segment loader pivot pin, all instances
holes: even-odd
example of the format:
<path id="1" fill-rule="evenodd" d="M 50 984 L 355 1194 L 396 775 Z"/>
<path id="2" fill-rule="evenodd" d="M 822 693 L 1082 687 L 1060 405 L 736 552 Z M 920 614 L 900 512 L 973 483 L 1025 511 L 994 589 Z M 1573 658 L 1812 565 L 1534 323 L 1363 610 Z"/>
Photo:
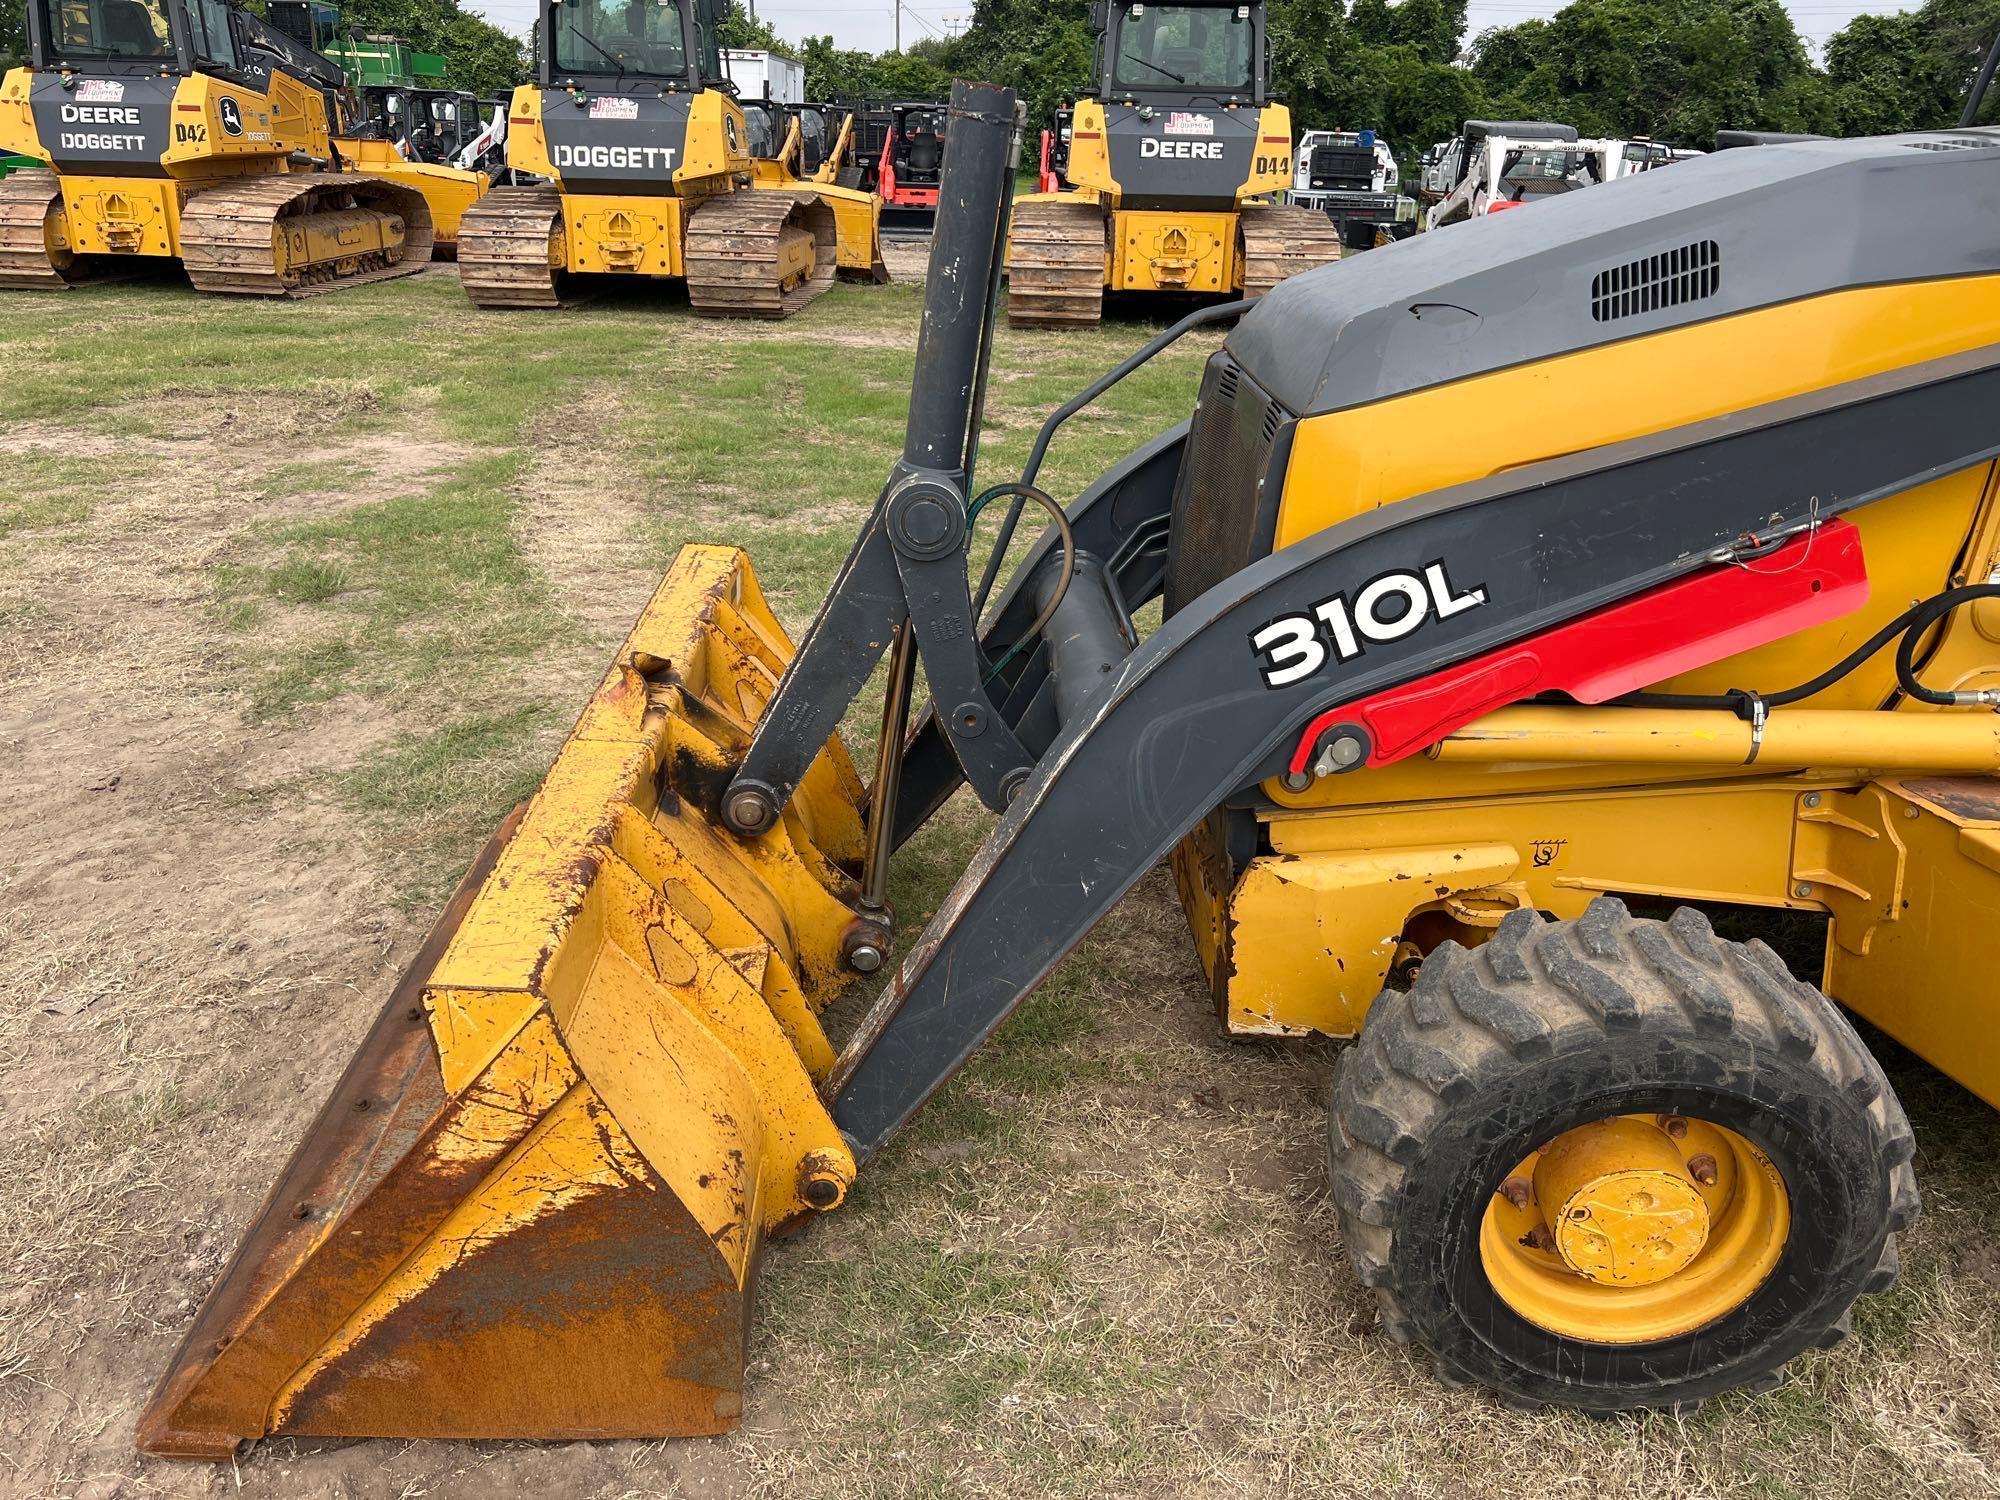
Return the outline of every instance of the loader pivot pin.
<path id="1" fill-rule="evenodd" d="M 800 1196 L 815 1210 L 825 1212 L 837 1208 L 845 1199 L 853 1178 L 851 1158 L 843 1162 L 827 1152 L 812 1152 L 805 1157 L 800 1166 Z"/>
<path id="2" fill-rule="evenodd" d="M 777 810 L 770 796 L 758 787 L 736 788 L 726 800 L 723 810 L 724 819 L 733 831 L 744 836 L 755 836 L 769 830 L 776 822 Z"/>

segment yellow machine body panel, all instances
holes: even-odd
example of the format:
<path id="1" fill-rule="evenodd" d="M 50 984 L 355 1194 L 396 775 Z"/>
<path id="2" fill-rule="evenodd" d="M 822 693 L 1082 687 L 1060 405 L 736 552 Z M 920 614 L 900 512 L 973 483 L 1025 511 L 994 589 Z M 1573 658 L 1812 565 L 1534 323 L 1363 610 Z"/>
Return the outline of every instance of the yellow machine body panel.
<path id="1" fill-rule="evenodd" d="M 273 70 L 269 94 L 200 73 L 179 79 L 173 93 L 171 132 L 159 161 L 170 175 L 186 183 L 229 177 L 243 173 L 286 170 L 286 159 L 296 151 L 324 158 L 330 138 L 323 96 L 290 75 Z M 48 162 L 59 158 L 60 141 L 42 141 L 29 103 L 33 72 L 21 67 L 0 78 L 0 152 L 31 155 Z M 241 129 L 233 133 L 222 126 L 223 101 L 232 103 Z M 78 120 L 79 128 L 118 129 L 116 119 L 101 121 Z"/>
<path id="2" fill-rule="evenodd" d="M 429 163 L 407 161 L 389 142 L 340 138 L 335 144 L 348 169 L 417 189 L 430 205 L 435 242 L 443 248 L 456 243 L 460 219 L 492 186 L 487 174 Z"/>
<path id="3" fill-rule="evenodd" d="M 1120 208 L 1128 191 L 1137 191 L 1128 183 L 1122 184 L 1113 173 L 1110 130 L 1105 102 L 1097 99 L 1081 99 L 1074 105 L 1069 156 L 1065 176 L 1075 190 L 1099 195 L 1107 207 Z M 1233 187 L 1233 202 L 1240 205 L 1245 199 L 1288 191 L 1293 185 L 1292 129 L 1288 106 L 1269 103 L 1256 110 L 1255 147 L 1244 175 Z M 1253 107 L 1232 104 L 1225 107 L 1231 116 L 1247 112 Z"/>
<path id="4" fill-rule="evenodd" d="M 1847 290 L 1574 352 L 1308 419 L 1299 423 L 1285 479 L 1274 545 L 1279 549 L 1362 511 L 1562 454 L 1630 438 L 2000 341 L 2000 276 L 1979 277 Z M 1588 421 L 1525 421 L 1523 414 L 1538 411 L 1588 413 Z"/>
<path id="5" fill-rule="evenodd" d="M 547 135 L 543 125 L 543 92 L 536 84 L 517 85 L 508 104 L 508 128 L 505 146 L 508 165 L 516 171 L 552 179 L 556 178 L 556 170 L 550 158 Z"/>
<path id="6" fill-rule="evenodd" d="M 775 1227 L 843 1200 L 856 1163 L 815 1090 L 834 1060 L 816 1014 L 841 987 L 863 834 L 859 782 L 838 740 L 822 751 L 778 825 L 752 841 L 723 836 L 709 807 L 791 653 L 739 551 L 691 546 L 669 571 L 537 792 L 477 863 L 250 1232 L 141 1421 L 141 1445 L 154 1452 L 215 1458 L 264 1433 L 495 1437 L 524 1430 L 568 1438 L 714 1433 L 739 1416 L 742 1346 L 760 1244 Z"/>
<path id="7" fill-rule="evenodd" d="M 180 213 L 186 192 L 176 180 L 64 175 L 61 179 L 62 195 L 61 234 L 72 253 L 179 258 Z"/>
<path id="8" fill-rule="evenodd" d="M 733 177 L 754 174 L 758 161 L 747 152 L 748 133 L 742 112 L 734 100 L 716 90 L 708 89 L 687 98 L 685 133 L 676 145 L 671 178 L 676 194 L 697 197 L 729 189 Z M 546 111 L 571 109 L 566 91 L 529 84 L 516 86 L 508 108 L 507 161 L 514 170 L 550 179 L 566 189 L 563 166 L 552 152 Z"/>
<path id="9" fill-rule="evenodd" d="M 2000 1104 L 2000 1065 L 1941 1034 L 1987 1002 L 1975 965 L 1936 964 L 1931 909 L 1956 913 L 1991 889 L 1982 816 L 1998 816 L 1990 802 L 1919 803 L 1887 813 L 1882 773 L 1982 775 L 2000 769 L 1990 712 L 1952 710 L 1951 734 L 1921 728 L 1938 710 L 1905 699 L 1892 716 L 1873 712 L 1896 697 L 1893 661 L 1886 651 L 1775 720 L 1757 771 L 1743 767 L 1750 730 L 1730 716 L 1719 735 L 1696 730 L 1686 713 L 1516 707 L 1465 728 L 1432 753 L 1294 791 L 1267 781 L 1259 852 L 1233 873 L 1212 825 L 1201 826 L 1175 852 L 1175 873 L 1223 1022 L 1240 1035 L 1355 1034 L 1380 988 L 1444 936 L 1475 943 L 1518 905 L 1572 918 L 1601 893 L 1830 913 L 1826 989 L 1940 1063 Z M 1847 291 L 1571 354 L 1299 422 L 1276 521 L 1278 548 L 1370 508 L 1573 451 L 1565 424 L 1520 421 L 1523 411 L 1591 411 L 1590 444 L 1629 438 L 2000 341 L 2000 277 Z M 1847 516 L 1861 534 L 1871 589 L 1861 610 L 1655 686 L 1703 694 L 1805 681 L 1846 654 L 1912 601 L 2000 569 L 2000 480 L 1988 465 L 1881 499 Z M 1980 687 L 2000 680 L 2000 609 L 1983 602 L 1955 613 L 1929 652 L 1924 678 L 1939 688 Z M 1877 951 L 1899 976 L 1870 969 Z"/>
<path id="10" fill-rule="evenodd" d="M 30 108 L 30 82 L 33 75 L 25 68 L 15 68 L 0 77 L 0 153 L 32 156 L 45 161 L 49 158 L 49 149 L 42 142 Z"/>
<path id="11" fill-rule="evenodd" d="M 2000 1028 L 1995 1025 L 1989 989 L 1972 979 L 1991 972 L 1991 923 L 2000 906 L 2000 782 L 1990 778 L 1894 778 L 1869 788 L 1879 801 L 1867 808 L 1861 831 L 1841 838 L 1841 872 L 1867 893 L 1886 920 L 1844 930 L 1837 922 L 1828 929 L 1825 988 L 1828 992 L 1985 1100 L 2000 1108 Z"/>
<path id="12" fill-rule="evenodd" d="M 1113 213 L 1110 234 L 1110 267 L 1106 285 L 1109 290 L 1220 293 L 1239 287 L 1241 279 L 1237 242 L 1237 218 L 1233 212 L 1203 213 L 1127 209 Z"/>
<path id="13" fill-rule="evenodd" d="M 570 272 L 668 276 L 684 276 L 683 236 L 688 204 L 676 197 L 613 196 L 566 193 L 561 197 Z"/>
<path id="14" fill-rule="evenodd" d="M 178 175 L 226 175 L 233 170 L 269 170 L 296 151 L 324 159 L 329 151 L 328 123 L 323 95 L 289 74 L 273 69 L 267 94 L 198 72 L 182 80 L 174 100 L 174 133 L 163 163 Z M 232 102 L 242 126 L 239 134 L 223 128 L 223 102 Z"/>

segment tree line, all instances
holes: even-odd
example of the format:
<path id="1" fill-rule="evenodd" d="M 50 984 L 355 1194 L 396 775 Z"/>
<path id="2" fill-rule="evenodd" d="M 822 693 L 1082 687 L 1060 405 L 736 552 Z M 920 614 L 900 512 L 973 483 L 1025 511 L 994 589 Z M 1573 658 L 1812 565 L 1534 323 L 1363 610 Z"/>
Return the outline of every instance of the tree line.
<path id="1" fill-rule="evenodd" d="M 522 42 L 453 0 L 336 0 L 343 28 L 362 35 L 385 34 L 406 41 L 417 50 L 442 55 L 448 63 L 445 85 L 488 97 L 506 93 L 528 76 L 528 62 Z M 18 65 L 26 55 L 26 0 L 0 0 L 0 70 Z M 245 8 L 261 17 L 266 12 L 262 0 L 247 0 Z"/>
<path id="2" fill-rule="evenodd" d="M 1375 128 L 1405 152 L 1451 135 L 1466 118 L 1544 119 L 1573 124 L 1585 135 L 1653 138 L 1706 149 L 1720 128 L 1850 135 L 1955 125 L 1970 81 L 2000 27 L 2000 0 L 1933 0 L 1900 15 L 1862 15 L 1832 37 L 1817 65 L 1780 0 L 1577 0 L 1552 17 L 1468 35 L 1466 0 L 1268 0 L 1274 87 L 1291 105 L 1295 128 Z M 733 21 L 744 45 L 774 46 L 804 61 L 809 95 L 939 96 L 954 76 L 979 77 L 1017 87 L 1039 126 L 1088 85 L 1094 53 L 1087 0 L 977 0 L 972 25 L 957 39 L 921 41 L 901 54 L 876 55 L 836 47 L 828 36 L 789 46 L 767 26 Z M 2000 118 L 2000 100 L 1993 100 L 1983 119 Z"/>
<path id="3" fill-rule="evenodd" d="M 1861 15 L 1828 40 L 1823 63 L 1815 64 L 1780 0 L 1577 0 L 1553 16 L 1468 36 L 1466 0 L 1268 0 L 1275 90 L 1291 104 L 1295 128 L 1375 128 L 1406 153 L 1453 133 L 1466 117 L 1549 119 L 1575 125 L 1585 135 L 1641 136 L 1706 148 L 1721 127 L 1847 135 L 1956 124 L 1968 84 L 2000 26 L 2000 0 L 1931 0 L 1902 15 Z M 1006 83 L 1022 92 L 1037 127 L 1088 86 L 1094 52 L 1087 0 L 977 0 L 973 22 L 961 37 L 923 39 L 897 54 L 838 48 L 829 35 L 792 43 L 740 10 L 723 28 L 724 46 L 770 48 L 803 61 L 809 97 L 941 98 L 955 75 Z M 529 76 L 523 45 L 452 0 L 347 0 L 342 18 L 359 31 L 393 34 L 448 59 L 453 85 L 491 96 Z M 24 51 L 24 5 L 0 0 L 0 62 Z M 1984 120 L 2000 119 L 1998 96 L 1989 100 Z"/>

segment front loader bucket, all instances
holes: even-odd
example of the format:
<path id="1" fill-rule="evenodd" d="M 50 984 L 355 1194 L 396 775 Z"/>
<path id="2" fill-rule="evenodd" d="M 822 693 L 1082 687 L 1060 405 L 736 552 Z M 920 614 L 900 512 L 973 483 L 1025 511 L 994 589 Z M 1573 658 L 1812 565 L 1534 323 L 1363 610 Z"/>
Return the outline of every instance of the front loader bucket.
<path id="1" fill-rule="evenodd" d="M 139 1445 L 151 1453 L 218 1459 L 263 1435 L 586 1438 L 709 1435 L 736 1425 L 753 1274 L 767 1232 L 844 1197 L 855 1163 L 814 1089 L 834 1060 L 816 1012 L 841 986 L 863 840 L 859 782 L 839 741 L 829 743 L 774 828 L 750 841 L 721 834 L 713 804 L 791 652 L 740 551 L 689 546 L 666 576 L 532 801 L 508 820 L 469 873 L 213 1290 L 140 1421 Z"/>

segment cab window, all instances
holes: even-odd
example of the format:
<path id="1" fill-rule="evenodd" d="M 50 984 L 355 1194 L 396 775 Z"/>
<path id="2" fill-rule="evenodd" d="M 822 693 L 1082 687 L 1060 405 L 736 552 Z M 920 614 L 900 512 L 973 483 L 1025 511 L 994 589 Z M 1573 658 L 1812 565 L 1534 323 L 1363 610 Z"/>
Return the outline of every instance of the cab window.
<path id="1" fill-rule="evenodd" d="M 1253 31 L 1248 19 L 1239 17 L 1237 7 L 1135 4 L 1127 6 L 1119 24 L 1114 80 L 1120 86 L 1137 90 L 1186 88 L 1231 93 L 1250 90 Z"/>
<path id="2" fill-rule="evenodd" d="M 555 28 L 554 62 L 558 72 L 621 76 L 628 74 L 675 78 L 685 75 L 688 69 L 680 8 L 673 0 L 565 0 L 554 8 Z"/>
<path id="3" fill-rule="evenodd" d="M 45 7 L 46 33 L 57 58 L 123 58 L 149 60 L 172 58 L 173 54 L 170 27 L 162 0 L 63 0 Z"/>

